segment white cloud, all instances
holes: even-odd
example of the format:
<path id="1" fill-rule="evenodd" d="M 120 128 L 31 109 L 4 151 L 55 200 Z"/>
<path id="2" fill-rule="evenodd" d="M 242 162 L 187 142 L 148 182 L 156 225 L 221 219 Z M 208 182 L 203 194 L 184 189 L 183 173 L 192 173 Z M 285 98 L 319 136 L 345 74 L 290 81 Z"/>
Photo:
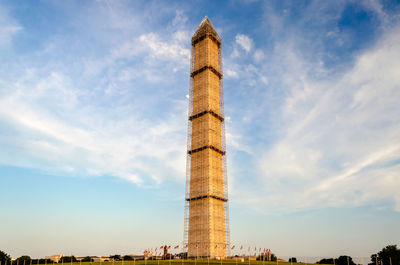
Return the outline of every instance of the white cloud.
<path id="1" fill-rule="evenodd" d="M 264 183 L 268 187 L 273 186 L 275 190 L 268 190 L 270 196 L 257 199 L 260 201 L 267 200 L 271 206 L 289 210 L 308 208 L 354 206 L 377 203 L 384 200 L 391 200 L 396 210 L 400 210 L 400 202 L 398 194 L 400 183 L 397 177 L 400 155 L 399 137 L 400 133 L 400 74 L 400 28 L 396 28 L 386 34 L 376 46 L 358 56 L 353 67 L 341 76 L 329 81 L 318 81 L 306 74 L 312 69 L 318 72 L 317 65 L 309 65 L 292 53 L 284 59 L 290 69 L 283 77 L 288 87 L 292 87 L 283 107 L 281 116 L 283 127 L 281 137 L 276 144 L 260 157 L 259 164 L 265 175 Z"/>
<path id="2" fill-rule="evenodd" d="M 236 38 L 236 43 L 244 50 L 248 53 L 252 50 L 253 44 L 253 40 L 249 37 L 243 34 L 237 34 L 235 40 Z"/>
<path id="3" fill-rule="evenodd" d="M 0 126 L 6 127 L 10 135 L 0 135 L 0 145 L 5 148 L 0 153 L 0 164 L 35 168 L 63 175 L 91 176 L 109 175 L 124 179 L 143 186 L 159 184 L 168 179 L 183 179 L 185 175 L 185 164 L 187 108 L 185 99 L 177 100 L 168 97 L 168 78 L 173 70 L 188 69 L 190 37 L 182 27 L 161 38 L 158 33 L 134 34 L 135 38 L 128 36 L 102 50 L 103 57 L 79 56 L 72 61 L 77 64 L 60 63 L 54 49 L 46 49 L 35 54 L 35 60 L 43 60 L 40 67 L 25 68 L 30 62 L 21 66 L 16 61 L 14 66 L 19 72 L 6 76 L 0 76 Z M 136 20 L 119 21 L 118 8 L 110 7 L 111 16 L 118 30 L 134 32 L 130 26 L 138 24 Z M 160 111 L 158 104 L 169 104 L 168 110 Z M 150 82 L 162 82 L 164 87 L 152 86 Z M 73 68 L 77 66 L 82 67 L 82 71 Z"/>
<path id="4" fill-rule="evenodd" d="M 181 38 L 182 40 L 181 34 L 174 35 L 178 41 L 174 43 L 168 43 L 161 41 L 157 34 L 152 33 L 140 35 L 139 39 L 144 46 L 149 47 L 150 55 L 158 59 L 163 59 L 184 60 L 188 60 L 190 54 L 189 50 L 185 48 L 181 45 L 179 45 Z"/>
<path id="5" fill-rule="evenodd" d="M 176 10 L 176 14 L 175 17 L 172 22 L 172 25 L 175 26 L 181 27 L 187 22 L 188 18 L 184 13 L 182 10 Z"/>
<path id="6" fill-rule="evenodd" d="M 262 50 L 258 49 L 254 51 L 253 58 L 256 63 L 258 63 L 263 62 L 264 58 L 264 52 Z"/>
<path id="7" fill-rule="evenodd" d="M 226 77 L 233 78 L 237 78 L 239 77 L 236 71 L 230 69 L 226 69 L 224 72 Z"/>
<path id="8" fill-rule="evenodd" d="M 22 30 L 22 27 L 9 16 L 7 10 L 1 6 L 0 7 L 0 48 L 3 47 L 9 46 L 11 43 L 13 36 L 17 34 L 18 32 Z"/>
<path id="9" fill-rule="evenodd" d="M 9 129 L 18 133 L 5 139 L 0 139 L 3 145 L 5 140 L 9 141 L 8 146 L 13 146 L 11 153 L 16 155 L 0 156 L 1 163 L 11 165 L 36 167 L 54 172 L 58 174 L 95 175 L 110 175 L 128 180 L 138 184 L 146 183 L 150 178 L 159 183 L 171 172 L 174 177 L 184 177 L 185 137 L 181 133 L 186 128 L 183 117 L 170 116 L 164 121 L 154 121 L 132 116 L 134 110 L 129 116 L 125 105 L 115 109 L 105 108 L 106 112 L 101 112 L 98 105 L 83 106 L 81 101 L 71 105 L 70 101 L 75 102 L 75 96 L 70 93 L 61 93 L 57 86 L 66 91 L 73 89 L 65 82 L 58 78 L 62 74 L 52 73 L 47 79 L 30 80 L 36 85 L 36 90 L 43 90 L 41 94 L 30 96 L 28 90 L 32 87 L 19 87 L 16 92 L 0 99 L 0 119 L 6 122 Z M 54 100 L 54 106 L 39 104 L 43 100 Z M 46 99 L 46 91 L 53 89 L 57 89 L 50 98 Z M 178 105 L 178 113 L 182 113 L 183 109 Z M 169 173 L 163 172 L 168 168 Z M 28 159 L 29 164 L 23 159 Z"/>

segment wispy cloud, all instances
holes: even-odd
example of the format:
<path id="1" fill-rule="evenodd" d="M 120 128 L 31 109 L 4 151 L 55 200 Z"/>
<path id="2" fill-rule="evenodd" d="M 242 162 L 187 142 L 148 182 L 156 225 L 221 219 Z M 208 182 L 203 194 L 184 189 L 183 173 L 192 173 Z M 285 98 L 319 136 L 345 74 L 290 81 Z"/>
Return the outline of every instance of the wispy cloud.
<path id="1" fill-rule="evenodd" d="M 400 188 L 400 183 L 396 177 L 400 159 L 399 141 L 400 129 L 399 87 L 399 58 L 400 54 L 399 37 L 399 27 L 385 20 L 386 14 L 381 6 L 365 3 L 360 8 L 349 9 L 347 2 L 323 5 L 310 2 L 299 17 L 288 26 L 288 15 L 292 10 L 266 6 L 266 29 L 271 35 L 267 49 L 259 47 L 261 41 L 255 41 L 252 51 L 253 62 L 238 55 L 229 57 L 226 64 L 240 76 L 241 87 L 235 92 L 240 100 L 244 97 L 249 105 L 241 104 L 240 111 L 231 110 L 233 123 L 229 129 L 234 136 L 230 145 L 232 149 L 230 169 L 236 179 L 246 174 L 246 185 L 235 186 L 238 181 L 233 181 L 232 191 L 235 199 L 263 213 L 294 211 L 307 209 L 369 205 L 375 206 L 383 204 L 399 211 L 400 202 L 396 190 Z M 336 37 L 323 35 L 334 27 L 345 13 L 366 8 L 369 17 L 379 17 L 379 33 L 374 45 L 355 50 L 353 40 L 343 39 L 347 46 L 346 51 L 354 49 L 350 56 L 342 54 L 339 42 L 330 48 L 326 40 L 336 41 L 347 34 L 336 28 Z M 322 20 L 323 27 L 307 32 L 314 19 Z M 330 60 L 336 56 L 340 62 L 329 64 Z M 249 168 L 238 166 L 244 159 Z M 234 126 L 239 121 L 249 127 Z M 312 40 L 303 34 L 315 34 Z M 251 165 L 251 160 L 256 160 L 258 165 Z M 264 83 L 258 82 L 262 77 L 266 78 Z M 247 147 L 244 154 L 240 146 Z"/>
<path id="2" fill-rule="evenodd" d="M 244 50 L 248 53 L 249 52 L 252 50 L 253 44 L 253 40 L 249 37 L 247 35 L 241 34 L 237 34 L 235 39 L 237 44 Z"/>
<path id="3" fill-rule="evenodd" d="M 396 190 L 389 187 L 389 183 L 400 188 L 400 182 L 392 176 L 398 166 L 400 155 L 400 147 L 398 143 L 400 132 L 400 109 L 397 103 L 400 99 L 399 86 L 400 80 L 397 74 L 400 70 L 399 27 L 389 32 L 374 47 L 358 56 L 354 66 L 335 80 L 329 81 L 318 81 L 307 75 L 298 75 L 302 72 L 289 72 L 286 79 L 287 85 L 292 86 L 290 93 L 286 98 L 282 111 L 282 137 L 258 160 L 264 172 L 266 186 L 273 184 L 276 190 L 269 190 L 268 202 L 275 206 L 279 205 L 291 208 L 344 206 L 355 206 L 387 200 L 392 200 L 395 209 L 399 209 L 400 203 Z M 291 64 L 297 64 L 302 60 L 298 57 Z"/>
<path id="4" fill-rule="evenodd" d="M 59 47 L 62 43 L 49 43 L 46 48 L 34 55 L 44 63 L 40 66 L 28 66 L 29 62 L 13 66 L 20 72 L 9 76 L 2 76 L 0 94 L 0 126 L 7 128 L 8 134 L 0 136 L 0 142 L 6 149 L 0 156 L 0 163 L 10 165 L 34 168 L 62 175 L 89 176 L 111 175 L 144 186 L 162 183 L 166 179 L 183 179 L 185 174 L 186 126 L 187 104 L 185 96 L 187 90 L 182 90 L 182 99 L 171 94 L 169 90 L 171 73 L 188 72 L 189 50 L 181 43 L 189 43 L 187 34 L 184 30 L 185 16 L 182 12 L 171 17 L 171 23 L 181 23 L 181 27 L 168 31 L 172 35 L 160 37 L 158 33 L 141 33 L 121 39 L 119 43 L 108 45 L 103 51 L 103 56 L 88 55 L 74 58 L 74 64 L 59 65 L 54 47 Z M 127 17 L 123 8 L 109 4 L 98 7 L 106 20 L 114 21 L 112 31 L 116 30 L 125 31 L 134 30 L 140 19 Z M 77 65 L 82 71 L 78 72 L 73 68 Z M 146 92 L 143 87 L 154 90 Z M 158 107 L 167 104 L 168 108 Z"/>
<path id="5" fill-rule="evenodd" d="M 8 46 L 11 44 L 13 36 L 23 29 L 9 14 L 9 12 L 4 6 L 3 8 L 0 4 L 0 48 L 3 48 Z"/>

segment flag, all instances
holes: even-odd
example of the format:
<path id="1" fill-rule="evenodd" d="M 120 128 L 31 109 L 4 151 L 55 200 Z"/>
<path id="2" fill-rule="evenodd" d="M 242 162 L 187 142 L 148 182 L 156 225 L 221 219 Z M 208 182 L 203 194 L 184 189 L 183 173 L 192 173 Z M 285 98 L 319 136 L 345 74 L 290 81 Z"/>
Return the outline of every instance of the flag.
<path id="1" fill-rule="evenodd" d="M 235 249 L 235 245 L 234 244 L 231 248 L 232 250 Z"/>
<path id="2" fill-rule="evenodd" d="M 178 249 L 179 247 L 179 245 L 178 245 L 174 247 L 174 249 Z"/>

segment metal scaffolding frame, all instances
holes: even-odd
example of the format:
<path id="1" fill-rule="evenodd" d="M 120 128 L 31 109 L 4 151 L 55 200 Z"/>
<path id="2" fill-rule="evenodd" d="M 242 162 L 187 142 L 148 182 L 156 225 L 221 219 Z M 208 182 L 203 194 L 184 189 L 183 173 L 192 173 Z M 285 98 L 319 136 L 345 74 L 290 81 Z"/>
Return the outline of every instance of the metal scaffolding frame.
<path id="1" fill-rule="evenodd" d="M 226 155 L 225 122 L 224 117 L 224 102 L 222 55 L 221 40 L 206 17 L 196 31 L 192 39 L 190 67 L 190 82 L 188 116 L 187 157 L 186 172 L 185 201 L 184 232 L 183 245 L 188 245 L 187 252 L 198 257 L 214 257 L 216 253 L 220 253 L 219 257 L 230 256 L 230 240 L 228 190 Z M 215 235 L 211 238 L 210 224 L 214 224 L 213 231 L 224 232 L 224 241 L 215 241 Z M 215 223 L 218 218 L 224 218 L 223 226 L 216 228 Z M 197 88 L 196 101 L 194 103 L 195 85 L 195 75 L 197 82 L 197 86 L 202 85 L 202 89 Z M 189 242 L 189 228 L 195 236 L 195 242 Z M 188 225 L 192 214 L 196 219 L 192 225 Z M 205 173 L 205 168 L 213 170 L 214 175 L 210 175 L 210 171 Z M 212 89 L 218 89 L 218 95 L 213 94 Z M 193 210 L 197 212 L 190 213 L 191 202 Z M 217 54 L 212 53 L 212 49 L 217 49 Z M 222 187 L 218 185 L 222 176 Z M 198 94 L 205 91 L 206 95 Z M 211 42 L 215 48 L 210 48 Z M 216 244 L 214 248 L 210 243 Z M 190 249 L 195 247 L 195 252 Z M 219 208 L 221 204 L 223 204 L 223 208 Z M 196 55 L 196 44 L 198 51 Z M 205 238 L 209 239 L 204 243 Z"/>

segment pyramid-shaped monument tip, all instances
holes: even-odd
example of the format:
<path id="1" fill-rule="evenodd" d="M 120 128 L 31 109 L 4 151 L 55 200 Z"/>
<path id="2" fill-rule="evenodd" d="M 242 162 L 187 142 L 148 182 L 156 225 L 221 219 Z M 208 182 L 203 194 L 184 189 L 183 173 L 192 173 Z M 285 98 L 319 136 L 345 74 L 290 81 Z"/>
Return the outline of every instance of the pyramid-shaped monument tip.
<path id="1" fill-rule="evenodd" d="M 205 16 L 203 20 L 202 20 L 192 38 L 193 39 L 200 37 L 205 34 L 211 34 L 215 36 L 216 38 L 220 40 L 220 38 L 218 34 L 214 28 L 211 22 L 207 16 Z"/>

